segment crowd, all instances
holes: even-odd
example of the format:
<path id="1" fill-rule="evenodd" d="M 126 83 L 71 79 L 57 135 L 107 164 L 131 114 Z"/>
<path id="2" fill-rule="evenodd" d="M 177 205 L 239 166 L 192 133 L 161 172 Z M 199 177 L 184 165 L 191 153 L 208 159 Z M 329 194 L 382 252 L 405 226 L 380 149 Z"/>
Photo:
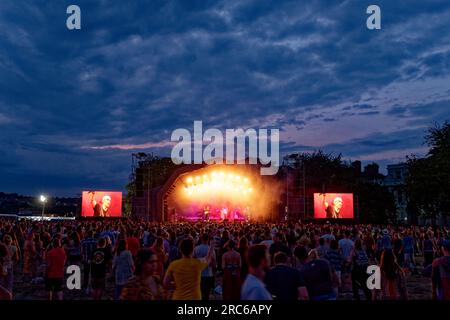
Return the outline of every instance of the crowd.
<path id="1" fill-rule="evenodd" d="M 79 265 L 82 273 L 82 290 L 85 295 L 95 300 L 107 299 L 106 284 L 114 282 L 113 298 L 119 300 L 156 300 L 163 299 L 186 300 L 207 300 L 212 297 L 227 300 L 335 300 L 344 292 L 351 292 L 354 299 L 408 299 L 407 280 L 409 275 L 421 272 L 433 285 L 429 298 L 450 300 L 450 244 L 448 227 L 393 226 L 283 223 L 214 223 L 210 222 L 188 223 L 157 223 L 134 220 L 70 221 L 54 222 L 42 222 L 0 219 L 0 299 L 14 299 L 14 277 L 18 276 L 34 285 L 45 284 L 49 299 L 63 299 L 67 265 Z M 366 284 L 369 276 L 367 269 L 370 264 L 379 266 L 381 288 L 370 290 Z M 418 258 L 423 262 L 419 269 Z"/>

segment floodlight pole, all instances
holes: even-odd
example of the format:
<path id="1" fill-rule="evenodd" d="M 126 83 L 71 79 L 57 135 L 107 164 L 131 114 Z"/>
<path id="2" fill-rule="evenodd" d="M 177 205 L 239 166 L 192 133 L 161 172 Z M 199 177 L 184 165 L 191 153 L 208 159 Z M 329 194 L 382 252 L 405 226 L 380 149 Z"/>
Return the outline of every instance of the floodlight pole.
<path id="1" fill-rule="evenodd" d="M 46 201 L 43 201 L 43 206 L 41 216 L 41 220 L 43 220 L 43 218 L 45 210 Z"/>

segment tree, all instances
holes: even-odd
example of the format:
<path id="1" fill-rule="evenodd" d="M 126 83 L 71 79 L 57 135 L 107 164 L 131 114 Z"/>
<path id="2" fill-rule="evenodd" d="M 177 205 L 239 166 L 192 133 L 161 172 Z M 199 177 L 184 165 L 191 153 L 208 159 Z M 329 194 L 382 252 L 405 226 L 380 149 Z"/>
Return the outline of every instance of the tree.
<path id="1" fill-rule="evenodd" d="M 430 148 L 426 157 L 422 158 L 412 157 L 408 159 L 408 164 L 409 174 L 406 180 L 406 191 L 409 201 L 409 210 L 412 212 L 425 218 L 434 221 L 441 216 L 444 220 L 449 216 L 450 196 L 450 122 L 446 121 L 441 125 L 437 124 L 433 127 L 429 128 L 425 138 L 425 142 Z"/>
<path id="2" fill-rule="evenodd" d="M 374 223 L 378 224 L 391 223 L 395 223 L 397 219 L 396 216 L 396 208 L 394 196 L 386 187 L 376 184 L 362 182 L 357 185 L 355 189 L 358 197 L 359 213 L 360 223 Z"/>

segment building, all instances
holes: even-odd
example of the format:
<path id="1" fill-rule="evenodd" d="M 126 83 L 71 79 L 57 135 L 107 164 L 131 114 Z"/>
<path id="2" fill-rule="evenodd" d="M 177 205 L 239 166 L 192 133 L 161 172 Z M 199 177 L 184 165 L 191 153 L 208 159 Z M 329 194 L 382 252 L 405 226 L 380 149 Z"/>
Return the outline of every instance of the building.
<path id="1" fill-rule="evenodd" d="M 403 221 L 407 222 L 410 217 L 408 217 L 407 208 L 408 203 L 406 194 L 405 189 L 405 184 L 408 173 L 408 167 L 406 163 L 401 163 L 397 164 L 388 165 L 387 168 L 388 173 L 383 182 L 383 185 L 387 187 L 394 196 L 395 201 L 397 208 L 397 216 L 399 221 Z"/>
<path id="2" fill-rule="evenodd" d="M 382 174 L 379 171 L 379 165 L 375 163 L 372 163 L 365 166 L 361 176 L 364 181 L 369 183 L 382 185 L 386 177 Z"/>

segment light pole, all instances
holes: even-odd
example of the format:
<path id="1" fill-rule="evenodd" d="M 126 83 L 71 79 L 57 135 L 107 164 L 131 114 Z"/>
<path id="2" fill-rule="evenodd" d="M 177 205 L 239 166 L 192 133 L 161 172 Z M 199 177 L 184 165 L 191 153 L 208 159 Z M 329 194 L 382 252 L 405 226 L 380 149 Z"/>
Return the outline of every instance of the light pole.
<path id="1" fill-rule="evenodd" d="M 41 220 L 43 220 L 43 218 L 45 210 L 45 205 L 47 201 L 47 197 L 43 195 L 40 195 L 40 202 L 42 202 L 43 206 L 41 216 Z"/>

